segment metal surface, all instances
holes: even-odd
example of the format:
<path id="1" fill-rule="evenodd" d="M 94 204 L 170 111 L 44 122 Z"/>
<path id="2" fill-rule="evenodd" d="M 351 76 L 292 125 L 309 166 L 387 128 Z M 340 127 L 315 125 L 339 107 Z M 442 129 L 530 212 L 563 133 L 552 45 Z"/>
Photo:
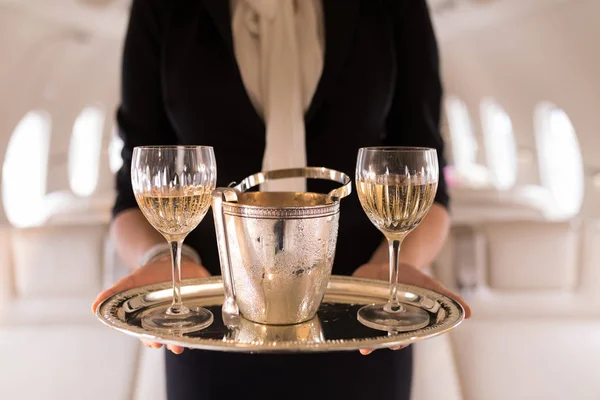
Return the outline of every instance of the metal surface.
<path id="1" fill-rule="evenodd" d="M 314 319 L 300 324 L 284 326 L 260 325 L 241 318 L 229 329 L 220 317 L 223 300 L 223 285 L 220 277 L 184 281 L 182 292 L 186 305 L 206 307 L 214 313 L 215 319 L 212 325 L 204 330 L 186 334 L 153 334 L 141 327 L 140 317 L 146 311 L 171 301 L 170 283 L 165 283 L 132 289 L 109 297 L 97 308 L 97 316 L 105 325 L 135 337 L 147 339 L 165 344 L 176 344 L 184 347 L 217 351 L 265 353 L 349 351 L 364 348 L 382 348 L 413 343 L 448 332 L 461 323 L 464 318 L 464 310 L 456 301 L 436 292 L 408 285 L 400 285 L 401 298 L 403 302 L 417 306 L 427 311 L 431 316 L 429 325 L 416 331 L 390 334 L 364 326 L 356 319 L 356 311 L 364 304 L 386 301 L 389 291 L 387 282 L 333 275 L 330 279 L 325 296 Z"/>
<path id="2" fill-rule="evenodd" d="M 232 327 L 241 316 L 256 323 L 283 325 L 301 323 L 314 318 L 324 294 L 331 272 L 337 241 L 340 200 L 351 192 L 351 178 L 343 173 L 325 168 L 310 167 L 299 169 L 278 170 L 252 175 L 233 188 L 218 188 L 213 193 L 213 209 L 222 274 L 225 286 L 224 319 Z M 291 177 L 301 177 L 332 180 L 343 185 L 327 194 L 280 192 L 244 192 L 270 179 L 282 179 Z"/>
<path id="3" fill-rule="evenodd" d="M 322 167 L 307 167 L 301 168 L 275 170 L 257 173 L 242 180 L 234 189 L 239 192 L 245 192 L 253 187 L 263 183 L 269 180 L 292 178 L 303 178 L 328 180 L 340 183 L 344 185 L 339 188 L 331 191 L 327 196 L 330 202 L 336 199 L 338 200 L 345 197 L 351 193 L 351 178 L 347 175 L 338 171 Z"/>

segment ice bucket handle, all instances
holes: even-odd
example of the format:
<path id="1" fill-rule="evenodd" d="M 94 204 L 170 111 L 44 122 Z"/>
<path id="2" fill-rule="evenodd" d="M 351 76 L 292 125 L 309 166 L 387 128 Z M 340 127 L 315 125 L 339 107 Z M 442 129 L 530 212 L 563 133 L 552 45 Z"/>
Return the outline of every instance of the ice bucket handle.
<path id="1" fill-rule="evenodd" d="M 269 180 L 304 177 L 305 178 L 329 180 L 337 182 L 344 185 L 329 192 L 327 198 L 328 203 L 338 201 L 351 193 L 351 178 L 347 175 L 339 171 L 321 167 L 307 167 L 303 168 L 283 169 L 257 173 L 247 177 L 238 184 L 232 188 L 238 192 L 244 192 L 255 186 L 259 185 Z"/>

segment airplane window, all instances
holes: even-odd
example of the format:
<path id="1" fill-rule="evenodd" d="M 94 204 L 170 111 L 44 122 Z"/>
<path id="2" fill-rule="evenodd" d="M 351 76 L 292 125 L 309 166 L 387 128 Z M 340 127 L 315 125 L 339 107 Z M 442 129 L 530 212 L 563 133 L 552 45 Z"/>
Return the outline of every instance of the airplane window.
<path id="1" fill-rule="evenodd" d="M 537 116 L 536 138 L 540 165 L 540 177 L 543 185 L 550 190 L 557 206 L 567 216 L 573 216 L 578 213 L 583 203 L 584 191 L 584 170 L 581 152 L 575 130 L 568 116 L 562 109 L 550 104 L 543 104 L 538 107 Z"/>
<path id="2" fill-rule="evenodd" d="M 445 108 L 449 131 L 453 162 L 453 170 L 452 174 L 457 186 L 463 186 L 476 187 L 487 186 L 489 178 L 489 173 L 485 167 L 477 163 L 477 154 L 478 146 L 477 141 L 473 132 L 469 111 L 465 102 L 458 98 L 453 96 L 448 96 L 445 102 Z"/>
<path id="3" fill-rule="evenodd" d="M 71 190 L 77 195 L 83 197 L 91 195 L 95 189 L 98 182 L 99 174 L 99 169 L 104 123 L 104 112 L 98 107 L 86 107 L 77 118 L 74 125 L 70 143 L 68 171 Z"/>
<path id="4" fill-rule="evenodd" d="M 450 135 L 452 142 L 452 147 L 454 162 L 457 169 L 467 168 L 476 163 L 477 142 L 473 134 L 469 112 L 465 103 L 461 100 L 455 97 L 449 97 L 446 101 L 446 109 Z"/>
<path id="5" fill-rule="evenodd" d="M 51 116 L 43 111 L 31 111 L 26 114 L 18 124 L 13 132 L 8 145 L 2 170 L 2 187 L 3 193 L 2 198 L 7 218 L 13 226 L 21 228 L 39 225 L 45 220 L 45 209 L 43 205 L 46 189 L 47 167 L 51 128 Z"/>
<path id="6" fill-rule="evenodd" d="M 490 169 L 492 182 L 495 187 L 499 189 L 507 189 L 511 187 L 515 184 L 517 176 L 517 154 L 511 119 L 504 109 L 493 100 L 488 98 L 482 101 L 481 106 L 481 113 L 484 137 L 487 162 Z"/>
<path id="7" fill-rule="evenodd" d="M 113 130 L 111 138 L 109 145 L 109 165 L 111 172 L 116 173 L 120 169 L 123 164 L 121 153 L 124 145 L 123 140 L 119 137 L 117 128 L 115 127 Z"/>

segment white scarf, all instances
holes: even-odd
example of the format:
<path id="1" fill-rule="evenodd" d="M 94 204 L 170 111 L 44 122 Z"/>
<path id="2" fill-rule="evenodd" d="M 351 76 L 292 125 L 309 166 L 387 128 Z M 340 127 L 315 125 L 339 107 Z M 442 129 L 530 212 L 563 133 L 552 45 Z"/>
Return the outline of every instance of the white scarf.
<path id="1" fill-rule="evenodd" d="M 306 156 L 304 115 L 310 104 L 322 73 L 324 56 L 322 0 L 232 0 L 233 17 L 232 28 L 235 53 L 243 81 L 253 106 L 266 122 L 266 145 L 263 161 L 263 171 L 287 168 L 306 167 Z M 271 182 L 262 186 L 260 190 L 306 192 L 305 179 L 285 179 Z"/>

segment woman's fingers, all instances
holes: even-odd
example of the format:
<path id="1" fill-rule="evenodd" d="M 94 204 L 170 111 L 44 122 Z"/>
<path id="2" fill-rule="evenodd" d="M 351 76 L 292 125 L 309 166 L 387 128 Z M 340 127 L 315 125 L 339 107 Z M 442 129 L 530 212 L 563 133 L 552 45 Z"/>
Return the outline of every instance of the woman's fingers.
<path id="1" fill-rule="evenodd" d="M 97 308 L 102 301 L 111 296 L 125 290 L 135 287 L 135 279 L 133 275 L 129 275 L 117 281 L 111 288 L 105 290 L 98 295 L 92 305 L 92 310 L 95 314 Z"/>
<path id="2" fill-rule="evenodd" d="M 371 354 L 374 350 L 375 349 L 360 349 L 359 352 L 363 355 L 367 355 Z M 407 345 L 400 345 L 398 346 L 394 346 L 388 348 L 391 350 L 401 350 L 409 346 Z"/>
<path id="3" fill-rule="evenodd" d="M 140 339 L 141 341 L 146 347 L 154 349 L 159 349 L 163 347 L 164 346 L 160 343 L 154 342 L 142 339 Z M 181 354 L 184 350 L 184 348 L 180 346 L 172 345 L 167 345 L 166 348 L 175 354 Z"/>
<path id="4" fill-rule="evenodd" d="M 159 343 L 146 340 L 142 339 L 140 339 L 143 344 L 147 347 L 154 349 L 158 349 L 162 347 L 163 345 Z"/>
<path id="5" fill-rule="evenodd" d="M 184 349 L 184 348 L 179 346 L 173 345 L 167 345 L 167 349 L 174 353 L 175 354 L 179 355 L 179 354 L 183 353 Z"/>
<path id="6" fill-rule="evenodd" d="M 472 312 L 469 305 L 462 297 L 455 293 L 449 290 L 443 285 L 437 281 L 432 279 L 428 282 L 430 282 L 430 288 L 448 297 L 452 298 L 461 304 L 461 305 L 465 311 L 465 318 L 468 319 L 472 316 Z"/>

